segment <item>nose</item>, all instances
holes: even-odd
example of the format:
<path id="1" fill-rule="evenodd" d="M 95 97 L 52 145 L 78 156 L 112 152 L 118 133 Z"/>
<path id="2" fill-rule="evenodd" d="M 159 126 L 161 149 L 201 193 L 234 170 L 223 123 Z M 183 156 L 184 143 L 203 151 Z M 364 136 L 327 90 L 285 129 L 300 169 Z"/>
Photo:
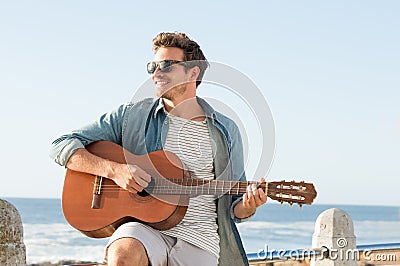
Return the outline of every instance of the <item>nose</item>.
<path id="1" fill-rule="evenodd" d="M 157 77 L 159 77 L 163 75 L 163 71 L 162 73 L 159 68 L 158 66 L 152 74 L 152 78 Z"/>

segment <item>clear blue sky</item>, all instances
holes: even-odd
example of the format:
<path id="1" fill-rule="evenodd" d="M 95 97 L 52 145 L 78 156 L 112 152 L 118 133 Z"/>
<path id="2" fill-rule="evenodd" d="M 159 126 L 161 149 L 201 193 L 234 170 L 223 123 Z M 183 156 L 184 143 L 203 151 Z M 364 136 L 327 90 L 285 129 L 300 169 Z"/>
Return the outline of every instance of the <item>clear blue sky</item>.
<path id="1" fill-rule="evenodd" d="M 0 1 L 0 35 L 1 141 L 1 163 L 2 167 L 0 197 L 61 197 L 64 170 L 49 159 L 48 148 L 53 139 L 94 119 L 100 114 L 130 99 L 135 91 L 148 77 L 144 67 L 146 62 L 152 59 L 151 40 L 160 31 L 183 31 L 199 42 L 208 59 L 229 65 L 241 71 L 253 80 L 265 96 L 273 113 L 276 129 L 276 147 L 275 158 L 268 175 L 267 180 L 294 179 L 314 182 L 319 194 L 316 203 L 400 205 L 400 55 L 400 1 L 353 1 L 241 1 L 220 3 L 216 1 L 171 1 L 140 3 L 126 1 Z"/>

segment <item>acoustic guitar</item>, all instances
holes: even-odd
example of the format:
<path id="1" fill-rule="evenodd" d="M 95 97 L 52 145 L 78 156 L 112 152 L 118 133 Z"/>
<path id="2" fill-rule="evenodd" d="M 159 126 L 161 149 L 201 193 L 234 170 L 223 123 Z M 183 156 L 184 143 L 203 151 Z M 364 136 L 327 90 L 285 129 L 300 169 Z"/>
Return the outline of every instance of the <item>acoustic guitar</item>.
<path id="1" fill-rule="evenodd" d="M 106 141 L 97 141 L 85 147 L 88 151 L 100 157 L 120 163 L 127 163 L 137 165 L 150 174 L 152 178 L 147 188 L 141 192 L 131 193 L 121 188 L 110 179 L 68 169 L 65 178 L 62 197 L 62 207 L 64 215 L 69 224 L 89 237 L 98 238 L 108 237 L 115 231 L 118 226 L 129 221 L 138 221 L 160 230 L 166 230 L 175 226 L 182 220 L 186 212 L 190 197 L 201 195 L 211 195 L 220 196 L 225 194 L 236 195 L 241 195 L 246 192 L 247 186 L 254 183 L 258 188 L 262 188 L 268 197 L 283 203 L 311 204 L 317 195 L 312 183 L 290 181 L 269 182 L 214 180 L 203 180 L 189 177 L 178 157 L 173 153 L 162 150 L 139 156 L 131 153 L 122 147 L 114 143 Z"/>

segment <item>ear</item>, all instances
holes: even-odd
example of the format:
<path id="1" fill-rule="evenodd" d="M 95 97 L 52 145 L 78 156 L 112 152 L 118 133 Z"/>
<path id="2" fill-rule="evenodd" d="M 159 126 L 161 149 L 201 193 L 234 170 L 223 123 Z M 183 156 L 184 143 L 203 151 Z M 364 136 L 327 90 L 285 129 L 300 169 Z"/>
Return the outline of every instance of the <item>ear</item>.
<path id="1" fill-rule="evenodd" d="M 190 79 L 194 81 L 197 81 L 197 79 L 200 73 L 200 68 L 198 66 L 194 66 L 194 67 L 190 69 Z"/>

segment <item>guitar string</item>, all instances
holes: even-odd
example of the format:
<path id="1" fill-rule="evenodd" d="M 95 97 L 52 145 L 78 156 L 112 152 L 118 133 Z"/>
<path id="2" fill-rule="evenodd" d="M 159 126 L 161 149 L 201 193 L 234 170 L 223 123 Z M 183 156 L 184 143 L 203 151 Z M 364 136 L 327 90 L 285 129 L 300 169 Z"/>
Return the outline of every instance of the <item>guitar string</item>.
<path id="1" fill-rule="evenodd" d="M 242 184 L 230 186 L 208 186 L 208 183 L 193 185 L 171 183 L 166 185 L 164 184 L 157 184 L 151 189 L 162 190 L 180 190 L 184 189 L 203 190 L 219 190 L 217 191 L 224 190 L 222 191 L 229 190 L 238 190 L 243 192 L 247 191 L 247 184 Z M 268 189 L 285 192 L 289 192 L 293 191 L 297 192 L 312 193 L 310 190 L 310 192 L 304 187 L 292 188 L 288 189 L 282 188 L 275 189 L 268 185 Z M 100 186 L 103 189 L 111 189 L 118 188 L 118 185 L 114 184 L 108 185 L 104 184 Z M 265 189 L 267 185 L 254 183 L 258 185 L 256 187 Z"/>
<path id="2" fill-rule="evenodd" d="M 288 194 L 283 193 L 279 190 L 273 189 L 269 191 L 268 196 L 276 196 L 271 198 L 281 202 L 295 203 L 304 204 L 311 204 L 314 198 L 314 194 L 312 192 L 308 193 L 302 193 L 305 194 L 310 194 L 308 198 L 306 196 L 308 195 L 293 195 L 292 193 Z M 155 190 L 149 194 L 158 195 L 156 194 L 163 195 L 188 195 L 192 194 L 219 195 L 227 194 L 230 195 L 240 195 L 246 192 L 247 190 L 236 192 L 229 190 L 208 191 L 208 193 L 203 192 L 201 193 L 191 193 L 184 191 L 187 193 L 182 193 L 182 191 L 172 190 Z M 119 187 L 114 187 L 112 188 L 101 189 L 102 192 L 110 193 L 111 192 L 123 192 L 127 190 Z"/>
<path id="3" fill-rule="evenodd" d="M 311 198 L 307 198 L 306 195 L 301 195 L 303 196 L 288 194 L 290 195 L 285 194 L 281 194 L 281 196 L 279 192 L 276 192 L 276 198 L 271 198 L 278 201 L 283 202 L 296 203 L 307 204 L 307 202 L 312 202 L 313 198 L 314 198 L 313 194 L 310 194 Z M 177 195 L 175 196 L 184 195 L 194 195 L 198 194 L 209 195 L 222 195 L 226 194 L 231 195 L 241 195 L 242 193 L 243 192 L 235 193 L 236 192 L 231 193 L 226 192 L 227 191 L 222 191 L 219 193 L 178 193 L 175 191 L 168 193 L 168 191 L 156 192 L 158 191 L 154 191 L 149 194 L 150 195 Z M 102 190 L 102 192 L 108 192 L 106 193 L 115 192 L 122 192 L 127 191 L 121 188 L 114 188 L 116 189 L 106 190 Z"/>
<path id="4" fill-rule="evenodd" d="M 163 184 L 156 184 L 152 191 L 157 191 L 158 193 L 163 192 L 180 192 L 184 190 L 192 192 L 192 190 L 198 191 L 217 192 L 222 192 L 231 191 L 235 190 L 241 194 L 247 191 L 248 184 L 255 184 L 259 187 L 263 187 L 264 182 L 262 185 L 258 182 L 251 181 L 240 183 L 235 182 L 237 181 L 227 181 L 222 183 L 205 182 L 201 181 L 196 183 L 198 184 L 193 186 L 193 183 L 188 184 L 188 182 L 178 182 L 174 183 L 169 181 L 171 183 L 165 184 L 166 183 L 164 180 Z M 109 185 L 103 184 L 101 187 L 102 190 L 107 191 L 117 191 L 123 188 L 115 187 L 118 185 L 114 184 Z"/>
<path id="5" fill-rule="evenodd" d="M 304 194 L 308 194 L 312 197 L 314 197 L 313 191 L 306 191 L 307 187 L 304 186 L 304 182 L 300 183 L 302 185 L 294 185 L 290 182 L 286 182 L 290 185 L 290 189 L 285 189 L 282 181 L 280 187 L 281 188 L 274 189 L 269 182 L 262 183 L 255 181 L 224 181 L 215 182 L 208 180 L 196 180 L 194 179 L 186 180 L 175 178 L 170 178 L 168 179 L 159 179 L 155 187 L 152 189 L 151 193 L 156 194 L 185 195 L 196 194 L 221 195 L 225 194 L 238 195 L 245 193 L 247 190 L 248 185 L 253 184 L 264 189 L 268 187 L 267 192 L 272 193 L 279 194 L 278 200 L 293 203 L 303 203 L 306 198 Z M 117 192 L 126 190 L 114 184 L 109 185 L 103 184 L 101 187 L 101 191 L 108 192 Z M 300 193 L 304 195 L 292 195 L 293 192 Z M 197 182 L 197 185 L 192 184 Z M 182 186 L 177 188 L 176 186 Z"/>
<path id="6" fill-rule="evenodd" d="M 230 190 L 237 189 L 241 190 L 243 189 L 247 189 L 248 185 L 250 184 L 254 184 L 258 187 L 262 187 L 261 188 L 265 187 L 264 182 L 263 184 L 257 183 L 259 182 L 254 182 L 242 184 L 237 185 L 237 183 L 233 181 L 229 183 L 227 182 L 226 181 L 224 185 L 219 185 L 219 183 L 207 182 L 201 182 L 194 185 L 193 183 L 189 184 L 184 182 L 175 183 L 171 182 L 167 184 L 163 184 L 157 183 L 154 187 L 154 189 L 181 189 L 183 188 L 188 189 L 186 188 L 200 189 L 205 190 L 203 189 L 212 190 Z M 100 186 L 103 188 L 113 187 L 117 186 L 116 184 L 112 184 L 108 185 L 104 184 Z"/>
<path id="7" fill-rule="evenodd" d="M 218 192 L 221 193 L 242 194 L 247 192 L 247 187 L 238 187 L 240 188 L 234 187 L 230 188 L 222 187 L 213 188 L 194 186 L 185 186 L 181 187 L 167 186 L 158 186 L 151 189 L 155 194 L 164 192 L 166 193 L 188 194 L 194 193 L 201 191 L 202 192 L 198 194 L 207 194 L 206 192 L 213 194 Z M 284 195 L 288 195 L 294 197 L 302 195 L 294 195 L 289 193 L 299 193 L 305 195 L 309 194 L 313 196 L 313 192 L 303 190 L 295 189 L 297 190 L 291 189 L 291 190 L 268 188 L 269 192 L 281 193 L 284 197 Z M 126 190 L 116 185 L 104 185 L 101 187 L 101 191 L 110 192 L 124 190 Z M 261 188 L 265 190 L 265 187 L 261 187 Z M 182 191 L 188 192 L 186 193 L 182 193 Z"/>

